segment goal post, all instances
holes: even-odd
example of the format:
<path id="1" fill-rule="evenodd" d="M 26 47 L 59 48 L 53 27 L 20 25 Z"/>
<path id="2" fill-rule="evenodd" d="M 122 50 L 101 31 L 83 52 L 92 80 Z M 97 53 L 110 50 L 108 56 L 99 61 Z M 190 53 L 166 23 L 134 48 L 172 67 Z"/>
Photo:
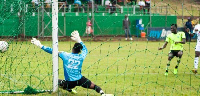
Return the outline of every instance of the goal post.
<path id="1" fill-rule="evenodd" d="M 56 92 L 58 89 L 58 0 L 52 0 L 52 35 L 53 45 L 52 43 L 53 48 L 53 52 L 52 56 L 53 60 L 53 90 L 51 91 Z"/>

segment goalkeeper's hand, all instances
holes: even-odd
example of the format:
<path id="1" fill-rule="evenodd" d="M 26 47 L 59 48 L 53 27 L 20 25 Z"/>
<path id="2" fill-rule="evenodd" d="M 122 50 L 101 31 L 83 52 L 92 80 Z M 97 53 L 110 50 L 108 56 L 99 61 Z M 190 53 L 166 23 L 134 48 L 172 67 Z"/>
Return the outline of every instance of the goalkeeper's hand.
<path id="1" fill-rule="evenodd" d="M 72 32 L 71 35 L 71 39 L 78 43 L 82 42 L 78 32 L 77 30 L 76 30 Z"/>
<path id="2" fill-rule="evenodd" d="M 40 43 L 40 41 L 35 38 L 32 38 L 31 43 L 41 48 L 42 48 L 43 45 Z"/>

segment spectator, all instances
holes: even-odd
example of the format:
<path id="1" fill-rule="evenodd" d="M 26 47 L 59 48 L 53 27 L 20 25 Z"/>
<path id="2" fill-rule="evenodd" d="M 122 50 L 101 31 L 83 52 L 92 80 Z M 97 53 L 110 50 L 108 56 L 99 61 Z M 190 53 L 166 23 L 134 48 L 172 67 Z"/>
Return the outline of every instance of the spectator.
<path id="1" fill-rule="evenodd" d="M 110 6 L 110 3 L 112 3 L 108 0 L 105 1 L 105 6 Z"/>
<path id="2" fill-rule="evenodd" d="M 74 0 L 74 4 L 79 4 L 77 5 L 81 6 L 81 1 L 79 0 Z"/>
<path id="3" fill-rule="evenodd" d="M 60 8 L 64 8 L 66 4 L 67 0 L 58 0 L 59 9 Z M 52 0 L 50 0 L 50 1 L 51 1 Z"/>
<path id="4" fill-rule="evenodd" d="M 192 18 L 188 17 L 188 20 L 185 24 L 185 32 L 187 32 L 187 28 L 189 28 L 189 32 L 192 32 L 193 28 L 192 24 L 191 19 Z M 190 34 L 185 34 L 186 36 L 186 41 L 191 41 L 191 36 L 188 35 Z"/>
<path id="5" fill-rule="evenodd" d="M 187 28 L 186 27 L 185 32 L 186 41 L 189 41 L 191 37 L 190 36 L 190 30 L 191 29 Z"/>
<path id="6" fill-rule="evenodd" d="M 140 5 L 140 10 L 144 9 L 145 3 L 143 0 L 140 0 L 138 3 L 139 7 Z"/>
<path id="7" fill-rule="evenodd" d="M 80 11 L 81 5 L 81 1 L 77 0 L 74 0 L 75 8 L 78 9 L 78 13 Z"/>
<path id="8" fill-rule="evenodd" d="M 65 4 L 66 8 L 69 8 L 69 5 L 67 0 L 65 2 Z M 67 10 L 68 10 L 69 9 L 67 9 Z"/>
<path id="9" fill-rule="evenodd" d="M 90 0 L 88 2 L 88 6 L 90 10 L 92 7 L 92 1 Z"/>
<path id="10" fill-rule="evenodd" d="M 89 9 L 92 9 L 92 1 L 90 1 L 92 0 L 88 1 L 88 5 Z M 98 12 L 98 6 L 99 5 L 95 4 L 94 5 L 95 12 Z"/>
<path id="11" fill-rule="evenodd" d="M 95 9 L 95 12 L 98 13 L 98 4 L 94 4 L 95 6 L 94 5 Z"/>
<path id="12" fill-rule="evenodd" d="M 115 6 L 117 10 L 118 8 L 121 12 L 121 6 L 120 5 L 116 3 Z"/>
<path id="13" fill-rule="evenodd" d="M 145 15 L 145 9 L 147 9 L 147 14 L 149 14 L 150 8 L 150 0 L 145 0 L 145 8 L 143 8 L 144 13 Z"/>
<path id="14" fill-rule="evenodd" d="M 125 34 L 125 40 L 127 40 L 129 34 L 129 39 L 132 40 L 132 38 L 130 30 L 130 24 L 131 26 L 130 21 L 127 15 L 125 15 L 125 19 L 123 21 L 123 27 Z"/>
<path id="15" fill-rule="evenodd" d="M 105 1 L 106 10 L 109 9 L 110 9 L 110 4 L 112 3 L 108 0 Z M 111 4 L 111 6 L 112 6 L 112 5 Z"/>
<path id="16" fill-rule="evenodd" d="M 82 3 L 81 7 L 84 11 L 85 13 L 87 10 L 87 9 L 85 5 L 83 4 Z"/>
<path id="17" fill-rule="evenodd" d="M 92 26 L 92 23 L 90 19 L 89 18 L 86 24 L 86 30 L 87 38 L 90 33 L 94 39 L 94 32 L 91 26 Z"/>
<path id="18" fill-rule="evenodd" d="M 35 11 L 37 11 L 39 4 L 39 0 L 32 0 L 31 2 Z"/>
<path id="19" fill-rule="evenodd" d="M 111 0 L 111 5 L 112 3 L 111 10 L 111 14 L 115 12 L 116 10 L 116 0 Z"/>
<path id="20" fill-rule="evenodd" d="M 195 25 L 197 25 L 199 22 L 199 18 L 196 18 L 196 20 L 193 18 L 192 17 L 191 22 L 194 29 Z"/>
<path id="21" fill-rule="evenodd" d="M 51 8 L 51 0 L 45 0 L 44 4 L 45 3 L 46 4 L 46 8 Z"/>

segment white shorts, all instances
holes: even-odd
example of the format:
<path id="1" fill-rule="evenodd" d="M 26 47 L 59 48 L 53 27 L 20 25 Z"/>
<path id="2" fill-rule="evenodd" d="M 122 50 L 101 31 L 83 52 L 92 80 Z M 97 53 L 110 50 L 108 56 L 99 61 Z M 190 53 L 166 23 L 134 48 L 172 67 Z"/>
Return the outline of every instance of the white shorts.
<path id="1" fill-rule="evenodd" d="M 196 45 L 195 50 L 196 51 L 200 51 L 200 45 Z"/>
<path id="2" fill-rule="evenodd" d="M 91 33 L 90 30 L 91 32 L 91 27 L 89 26 L 87 26 L 86 29 L 86 34 L 90 34 Z"/>

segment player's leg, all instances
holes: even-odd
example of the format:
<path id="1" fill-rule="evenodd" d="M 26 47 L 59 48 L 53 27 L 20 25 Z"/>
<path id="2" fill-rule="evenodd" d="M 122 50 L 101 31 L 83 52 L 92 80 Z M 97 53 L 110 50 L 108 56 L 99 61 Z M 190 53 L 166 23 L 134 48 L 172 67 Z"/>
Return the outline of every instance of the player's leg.
<path id="1" fill-rule="evenodd" d="M 87 28 L 87 38 L 89 36 L 91 28 L 89 25 Z"/>
<path id="2" fill-rule="evenodd" d="M 145 14 L 145 6 L 143 6 L 143 14 Z"/>
<path id="3" fill-rule="evenodd" d="M 88 79 L 83 76 L 78 82 L 78 85 L 83 87 L 86 88 L 87 88 L 95 90 L 98 94 L 99 93 L 103 96 L 114 96 L 111 94 L 105 94 L 102 89 L 98 86 L 96 85 Z"/>
<path id="4" fill-rule="evenodd" d="M 169 69 L 170 63 L 174 56 L 172 51 L 170 51 L 168 55 L 168 63 L 167 63 L 165 75 L 168 75 L 168 71 Z"/>
<path id="5" fill-rule="evenodd" d="M 127 29 L 129 35 L 129 39 L 132 40 L 132 38 L 131 34 L 130 29 Z"/>
<path id="6" fill-rule="evenodd" d="M 127 29 L 124 29 L 125 35 L 125 39 L 126 41 L 128 36 L 127 33 Z"/>
<path id="7" fill-rule="evenodd" d="M 104 93 L 101 88 L 94 84 L 88 79 L 83 76 L 78 82 L 78 86 L 81 86 L 85 88 L 93 89 L 97 92 L 101 94 L 105 94 Z"/>
<path id="8" fill-rule="evenodd" d="M 67 91 L 72 93 L 74 94 L 78 93 L 76 91 L 71 88 L 74 88 L 76 86 L 76 82 L 74 81 L 67 81 L 59 79 L 58 78 L 58 83 L 59 87 L 65 90 L 67 90 Z"/>
<path id="9" fill-rule="evenodd" d="M 191 71 L 196 74 L 197 72 L 199 59 L 200 53 L 200 51 L 195 50 L 195 54 L 194 65 L 194 69 Z"/>
<path id="10" fill-rule="evenodd" d="M 177 58 L 178 57 L 177 61 L 177 65 L 175 67 L 177 70 L 179 65 L 180 64 L 183 53 L 183 51 L 179 51 L 178 54 Z"/>
<path id="11" fill-rule="evenodd" d="M 91 32 L 92 38 L 96 37 L 94 36 L 94 32 Z"/>
<path id="12" fill-rule="evenodd" d="M 179 52 L 175 55 L 178 57 L 177 64 L 174 69 L 174 74 L 177 74 L 179 65 L 180 64 L 183 53 L 183 51 L 182 50 L 178 51 Z"/>
<path id="13" fill-rule="evenodd" d="M 90 89 L 94 89 L 96 92 L 101 94 L 101 96 L 115 96 L 112 94 L 105 94 L 103 90 L 98 86 L 92 82 L 91 83 Z"/>

